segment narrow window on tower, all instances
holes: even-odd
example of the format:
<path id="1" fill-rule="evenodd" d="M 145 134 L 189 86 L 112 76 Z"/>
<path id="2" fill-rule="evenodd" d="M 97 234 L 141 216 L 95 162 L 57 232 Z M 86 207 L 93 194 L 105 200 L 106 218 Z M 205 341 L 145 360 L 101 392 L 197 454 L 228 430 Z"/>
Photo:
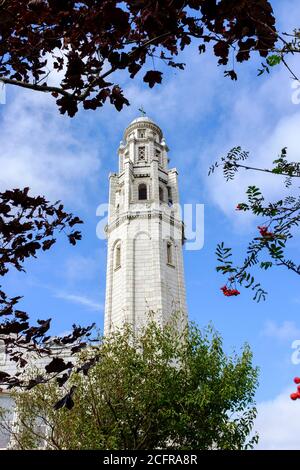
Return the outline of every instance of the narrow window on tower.
<path id="1" fill-rule="evenodd" d="M 172 244 L 171 242 L 167 242 L 167 263 L 168 265 L 172 265 L 173 267 L 173 249 Z"/>
<path id="2" fill-rule="evenodd" d="M 115 249 L 115 269 L 117 269 L 121 267 L 121 248 L 120 244 L 118 244 Z"/>
<path id="3" fill-rule="evenodd" d="M 141 138 L 145 138 L 145 130 L 138 130 L 138 137 Z"/>
<path id="4" fill-rule="evenodd" d="M 142 161 L 141 162 L 145 161 L 146 157 L 145 148 L 143 145 L 143 147 L 139 147 L 138 150 L 138 161 Z"/>
<path id="5" fill-rule="evenodd" d="M 146 184 L 143 183 L 139 185 L 138 190 L 138 199 L 141 200 L 147 200 L 147 188 Z"/>
<path id="6" fill-rule="evenodd" d="M 120 173 L 123 172 L 124 166 L 124 156 L 122 155 L 120 155 Z"/>
<path id="7" fill-rule="evenodd" d="M 170 186 L 167 187 L 168 195 L 168 202 L 169 206 L 172 206 L 173 204 L 172 194 L 172 190 Z"/>
<path id="8" fill-rule="evenodd" d="M 3 340 L 0 340 L 0 363 L 2 366 L 5 362 L 6 356 L 6 351 L 5 344 Z"/>
<path id="9" fill-rule="evenodd" d="M 164 202 L 164 191 L 162 187 L 160 185 L 159 190 L 159 198 L 160 202 Z"/>
<path id="10" fill-rule="evenodd" d="M 162 161 L 161 152 L 159 150 L 155 150 L 155 154 L 156 158 L 158 161 L 160 166 L 162 166 Z"/>

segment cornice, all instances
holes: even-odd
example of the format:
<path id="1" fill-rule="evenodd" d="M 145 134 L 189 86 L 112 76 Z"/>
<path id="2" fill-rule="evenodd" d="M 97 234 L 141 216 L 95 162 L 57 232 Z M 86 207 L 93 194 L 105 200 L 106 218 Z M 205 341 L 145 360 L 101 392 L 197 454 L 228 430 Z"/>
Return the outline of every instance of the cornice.
<path id="1" fill-rule="evenodd" d="M 105 229 L 107 235 L 111 233 L 114 229 L 118 227 L 124 223 L 132 220 L 141 219 L 145 219 L 160 220 L 165 222 L 170 223 L 171 226 L 175 226 L 179 229 L 183 229 L 184 223 L 174 217 L 168 215 L 162 211 L 140 211 L 136 212 L 129 212 L 122 214 L 115 220 L 106 226 L 106 231 Z"/>

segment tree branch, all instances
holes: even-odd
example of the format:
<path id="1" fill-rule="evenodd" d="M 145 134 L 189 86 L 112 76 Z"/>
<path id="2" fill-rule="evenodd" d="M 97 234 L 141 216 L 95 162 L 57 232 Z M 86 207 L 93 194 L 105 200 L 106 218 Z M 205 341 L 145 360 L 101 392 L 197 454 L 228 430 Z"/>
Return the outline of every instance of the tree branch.
<path id="1" fill-rule="evenodd" d="M 282 55 L 281 60 L 287 69 L 291 74 L 294 79 L 299 82 L 299 79 L 296 74 L 295 74 L 287 63 L 283 56 Z"/>
<path id="2" fill-rule="evenodd" d="M 264 169 L 256 167 L 247 166 L 242 164 L 234 163 L 235 164 L 230 163 L 230 164 L 233 168 L 233 166 L 240 168 L 243 168 L 247 170 L 250 170 L 264 172 L 269 173 L 273 175 L 285 176 L 290 177 L 296 178 L 300 178 L 300 173 L 299 175 L 286 173 L 284 172 L 278 173 L 268 169 Z"/>
<path id="3" fill-rule="evenodd" d="M 279 266 L 284 266 L 288 268 L 290 270 L 294 272 L 299 275 L 300 275 L 300 273 L 298 269 L 293 265 L 292 265 L 284 260 L 285 259 L 281 258 L 278 260 L 281 261 L 276 264 Z"/>
<path id="4" fill-rule="evenodd" d="M 28 83 L 17 80 L 12 79 L 3 77 L 0 77 L 0 83 L 3 82 L 1 83 L 17 86 L 28 89 L 37 91 L 46 92 L 54 92 L 69 97 L 73 97 L 73 95 L 65 90 L 61 88 L 53 86 L 41 85 Z"/>

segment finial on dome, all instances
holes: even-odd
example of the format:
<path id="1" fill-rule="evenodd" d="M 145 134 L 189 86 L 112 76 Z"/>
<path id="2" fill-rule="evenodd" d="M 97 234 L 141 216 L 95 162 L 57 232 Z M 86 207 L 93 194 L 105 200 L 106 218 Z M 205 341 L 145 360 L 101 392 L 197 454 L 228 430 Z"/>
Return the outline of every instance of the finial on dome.
<path id="1" fill-rule="evenodd" d="M 146 113 L 142 104 L 141 106 L 138 110 L 140 111 L 142 116 L 145 117 L 146 117 Z"/>

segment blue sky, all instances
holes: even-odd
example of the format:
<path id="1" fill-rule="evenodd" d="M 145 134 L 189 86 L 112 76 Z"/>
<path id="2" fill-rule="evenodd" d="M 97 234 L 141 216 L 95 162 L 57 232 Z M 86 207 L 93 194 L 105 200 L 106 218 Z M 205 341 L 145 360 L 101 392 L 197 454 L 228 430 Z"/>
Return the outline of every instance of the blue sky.
<path id="1" fill-rule="evenodd" d="M 269 75 L 257 76 L 260 59 L 238 67 L 239 78 L 237 83 L 223 77 L 223 71 L 212 56 L 199 56 L 193 46 L 181 57 L 187 64 L 186 71 L 165 71 L 162 85 L 150 90 L 138 78 L 135 82 L 121 75 L 120 81 L 132 105 L 119 113 L 109 105 L 96 111 L 80 111 L 74 119 L 59 115 L 51 96 L 7 88 L 7 104 L 0 107 L 0 188 L 30 186 L 35 194 L 44 194 L 51 200 L 61 199 L 68 210 L 77 214 L 85 221 L 82 241 L 74 249 L 62 237 L 54 248 L 26 264 L 27 274 L 12 272 L 2 284 L 10 295 L 25 295 L 21 306 L 30 312 L 33 319 L 53 317 L 53 333 L 67 332 L 72 323 L 89 324 L 95 321 L 100 329 L 103 325 L 106 259 L 106 242 L 96 237 L 97 216 L 96 211 L 99 204 L 107 201 L 109 172 L 117 170 L 117 149 L 125 128 L 138 114 L 138 109 L 142 103 L 148 115 L 161 126 L 170 149 L 171 167 L 178 167 L 181 203 L 203 203 L 205 207 L 205 244 L 201 251 L 184 251 L 187 298 L 190 318 L 202 326 L 211 321 L 224 338 L 226 351 L 238 350 L 246 341 L 252 346 L 255 362 L 261 369 L 257 398 L 260 412 L 257 427 L 261 434 L 261 448 L 300 448 L 298 443 L 300 410 L 298 403 L 291 403 L 288 396 L 293 389 L 292 378 L 300 372 L 300 365 L 291 364 L 292 342 L 300 337 L 300 290 L 298 277 L 283 270 L 274 270 L 266 274 L 258 272 L 257 277 L 269 293 L 266 303 L 255 304 L 247 290 L 239 298 L 226 299 L 219 290 L 225 281 L 215 271 L 215 247 L 221 240 L 234 248 L 238 262 L 249 239 L 256 232 L 257 221 L 235 211 L 236 204 L 244 200 L 245 188 L 253 182 L 261 186 L 269 197 L 274 199 L 282 193 L 281 181 L 265 175 L 241 174 L 234 182 L 226 183 L 220 174 L 207 177 L 208 166 L 236 144 L 251 152 L 252 163 L 262 166 L 269 166 L 283 146 L 287 146 L 291 159 L 299 160 L 300 105 L 292 104 L 292 82 L 287 71 L 279 67 Z M 283 29 L 290 30 L 300 24 L 300 15 L 296 0 L 273 3 Z M 294 240 L 291 250 L 293 258 L 300 259 L 300 240 Z"/>

